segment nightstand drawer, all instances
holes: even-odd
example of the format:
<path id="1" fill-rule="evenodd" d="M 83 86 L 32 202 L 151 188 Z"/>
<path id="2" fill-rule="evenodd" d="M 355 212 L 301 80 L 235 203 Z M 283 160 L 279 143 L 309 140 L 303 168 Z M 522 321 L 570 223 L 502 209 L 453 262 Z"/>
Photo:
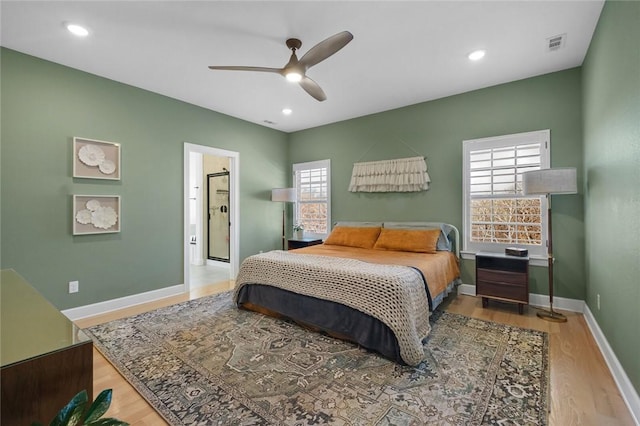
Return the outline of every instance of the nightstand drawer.
<path id="1" fill-rule="evenodd" d="M 496 283 L 500 283 L 511 284 L 521 286 L 527 286 L 527 275 L 525 274 L 515 272 L 499 270 L 487 269 L 478 268 L 476 277 L 478 281 L 488 281 Z"/>
<path id="2" fill-rule="evenodd" d="M 492 282 L 487 282 L 479 279 L 476 284 L 476 292 L 477 296 L 493 297 L 528 303 L 528 290 L 526 286 L 508 284 Z"/>

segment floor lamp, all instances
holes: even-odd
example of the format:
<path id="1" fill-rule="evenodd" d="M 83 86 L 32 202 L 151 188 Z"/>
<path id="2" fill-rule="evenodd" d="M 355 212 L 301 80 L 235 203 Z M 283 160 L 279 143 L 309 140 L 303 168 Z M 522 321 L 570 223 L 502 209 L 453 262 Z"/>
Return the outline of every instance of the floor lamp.
<path id="1" fill-rule="evenodd" d="M 563 314 L 555 312 L 553 308 L 553 291 L 554 287 L 553 270 L 552 226 L 551 203 L 551 194 L 573 194 L 577 193 L 576 168 L 556 168 L 554 169 L 545 169 L 522 173 L 523 191 L 524 195 L 545 195 L 547 200 L 548 212 L 548 239 L 547 243 L 548 253 L 548 267 L 549 297 L 550 311 L 542 310 L 537 313 L 537 316 L 547 321 L 560 322 L 566 322 L 567 318 Z"/>
<path id="2" fill-rule="evenodd" d="M 286 228 L 285 230 L 286 210 L 286 204 L 283 203 L 296 201 L 296 188 L 273 188 L 272 193 L 271 200 L 277 202 L 283 202 L 282 219 L 282 250 L 285 250 Z"/>

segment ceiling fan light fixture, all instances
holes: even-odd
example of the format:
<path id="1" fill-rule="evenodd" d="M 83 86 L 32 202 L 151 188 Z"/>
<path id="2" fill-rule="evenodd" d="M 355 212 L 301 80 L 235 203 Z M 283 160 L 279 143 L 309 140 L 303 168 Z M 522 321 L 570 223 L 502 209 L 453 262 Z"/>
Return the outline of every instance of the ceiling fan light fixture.
<path id="1" fill-rule="evenodd" d="M 65 25 L 68 31 L 75 35 L 80 37 L 84 37 L 88 35 L 90 33 L 89 32 L 86 28 L 76 24 L 69 23 Z"/>
<path id="2" fill-rule="evenodd" d="M 297 83 L 302 89 L 319 102 L 325 101 L 327 99 L 326 95 L 318 84 L 312 79 L 306 76 L 306 72 L 315 65 L 325 60 L 337 52 L 345 46 L 353 39 L 353 35 L 347 31 L 342 31 L 320 42 L 307 51 L 299 61 L 296 55 L 296 51 L 301 47 L 302 43 L 299 39 L 290 38 L 286 40 L 286 46 L 292 51 L 288 63 L 282 68 L 274 68 L 250 66 L 209 66 L 210 69 L 215 70 L 246 71 L 276 73 L 284 77 L 291 82 Z"/>
<path id="3" fill-rule="evenodd" d="M 299 72 L 293 71 L 291 72 L 289 72 L 285 75 L 288 81 L 293 82 L 299 82 L 302 80 L 302 76 Z"/>
<path id="4" fill-rule="evenodd" d="M 473 61 L 476 61 L 481 59 L 485 56 L 486 52 L 485 50 L 478 50 L 471 52 L 468 56 L 469 59 Z"/>

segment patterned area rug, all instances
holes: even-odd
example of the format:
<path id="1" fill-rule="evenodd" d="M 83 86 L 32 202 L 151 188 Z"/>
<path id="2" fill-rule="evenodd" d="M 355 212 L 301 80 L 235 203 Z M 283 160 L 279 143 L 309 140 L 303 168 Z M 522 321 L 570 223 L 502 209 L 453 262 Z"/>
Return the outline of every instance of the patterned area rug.
<path id="1" fill-rule="evenodd" d="M 417 368 L 401 366 L 351 344 L 302 329 L 295 324 L 234 308 L 230 292 L 191 301 L 86 329 L 97 347 L 155 408 L 173 425 L 323 425 L 450 425 L 512 424 L 545 425 L 548 421 L 548 337 L 546 333 L 503 325 L 440 311 L 432 314 L 432 332 L 424 343 L 425 359 Z"/>

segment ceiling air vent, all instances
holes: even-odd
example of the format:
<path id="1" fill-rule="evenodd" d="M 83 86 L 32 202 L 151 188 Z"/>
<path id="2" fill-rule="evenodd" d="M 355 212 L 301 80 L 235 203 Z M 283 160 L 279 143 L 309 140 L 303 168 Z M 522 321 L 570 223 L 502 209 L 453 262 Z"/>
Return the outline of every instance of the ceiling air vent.
<path id="1" fill-rule="evenodd" d="M 566 33 L 564 34 L 558 35 L 548 38 L 547 37 L 548 46 L 547 48 L 549 52 L 552 52 L 560 49 L 564 47 L 566 42 Z"/>

